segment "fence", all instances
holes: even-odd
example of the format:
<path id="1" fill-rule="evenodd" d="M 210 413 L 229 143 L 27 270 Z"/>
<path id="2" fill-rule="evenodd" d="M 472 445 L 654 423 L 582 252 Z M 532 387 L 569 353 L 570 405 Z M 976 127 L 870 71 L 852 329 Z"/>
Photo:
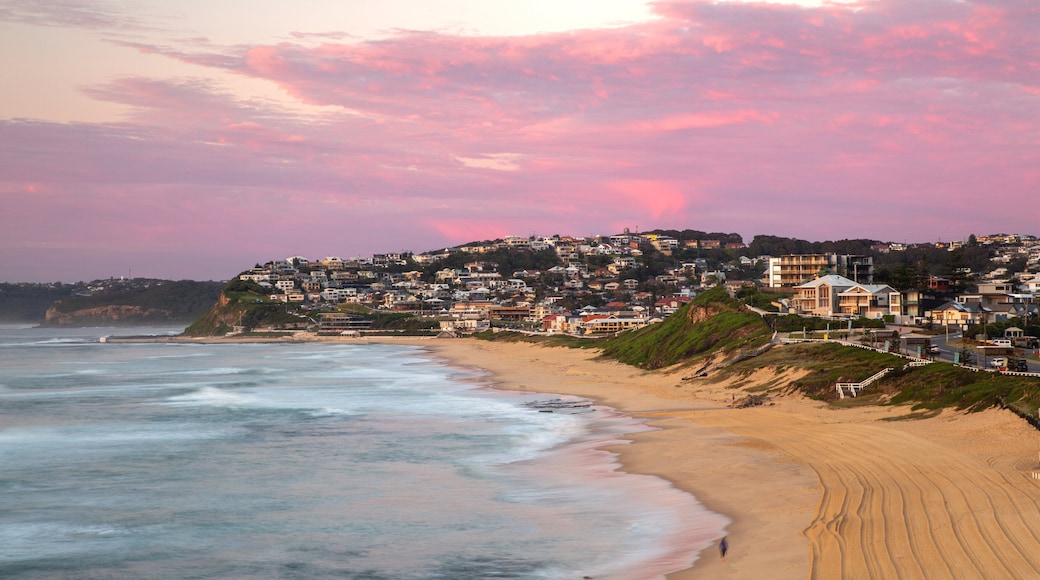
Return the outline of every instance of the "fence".
<path id="1" fill-rule="evenodd" d="M 819 342 L 834 343 L 846 346 L 854 347 L 897 356 L 921 364 L 913 366 L 921 366 L 934 362 L 928 359 L 924 359 L 907 354 L 895 351 L 891 351 L 865 344 L 843 340 L 833 339 L 800 339 L 788 337 L 780 341 L 785 344 L 792 344 L 806 342 Z"/>

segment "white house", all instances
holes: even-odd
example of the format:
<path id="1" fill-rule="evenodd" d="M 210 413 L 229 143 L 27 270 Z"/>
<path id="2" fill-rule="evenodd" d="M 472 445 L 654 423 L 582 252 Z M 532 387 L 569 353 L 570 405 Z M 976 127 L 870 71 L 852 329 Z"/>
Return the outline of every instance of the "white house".
<path id="1" fill-rule="evenodd" d="M 823 276 L 794 287 L 797 293 L 793 301 L 795 309 L 801 314 L 821 316 L 833 316 L 841 312 L 840 301 L 840 294 L 859 285 L 848 278 L 836 275 Z"/>

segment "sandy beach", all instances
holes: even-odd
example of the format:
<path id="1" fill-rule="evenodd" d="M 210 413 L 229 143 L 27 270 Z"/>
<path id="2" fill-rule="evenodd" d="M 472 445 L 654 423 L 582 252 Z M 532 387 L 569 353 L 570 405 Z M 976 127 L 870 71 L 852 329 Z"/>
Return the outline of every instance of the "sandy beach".
<path id="1" fill-rule="evenodd" d="M 704 550 L 693 567 L 670 574 L 669 580 L 736 578 L 1040 578 L 1040 480 L 1032 476 L 1039 469 L 1040 433 L 1012 413 L 996 409 L 970 414 L 947 411 L 935 417 L 909 419 L 909 407 L 864 407 L 840 409 L 797 396 L 772 397 L 766 406 L 732 409 L 729 403 L 746 388 L 778 380 L 775 374 L 763 371 L 738 382 L 712 382 L 708 379 L 683 380 L 683 372 L 650 372 L 598 358 L 598 351 L 466 339 L 384 338 L 360 340 L 417 345 L 455 365 L 483 369 L 487 374 L 482 382 L 498 388 L 585 397 L 642 419 L 658 430 L 628 435 L 631 444 L 613 447 L 626 471 L 655 475 L 692 494 L 706 507 L 733 520 L 726 530 L 730 552 L 723 563 L 715 547 Z M 300 336 L 282 341 L 360 342 L 356 339 Z"/>
<path id="2" fill-rule="evenodd" d="M 889 420 L 907 415 L 910 409 L 872 407 L 838 410 L 798 397 L 774 398 L 768 406 L 744 409 L 730 409 L 730 397 L 759 377 L 740 385 L 681 380 L 681 373 L 648 372 L 597 358 L 597 351 L 471 340 L 395 339 L 427 348 L 452 364 L 485 369 L 488 383 L 500 388 L 582 396 L 644 419 L 658 430 L 630 435 L 633 444 L 615 447 L 625 470 L 660 476 L 696 496 L 708 508 L 733 519 L 727 530 L 730 552 L 723 563 L 714 547 L 704 551 L 693 567 L 667 576 L 672 580 L 718 578 L 1040 578 L 1040 481 L 1031 477 L 1040 451 L 1040 433 L 1008 411 L 993 410 L 969 415 L 951 412 L 927 419 Z"/>

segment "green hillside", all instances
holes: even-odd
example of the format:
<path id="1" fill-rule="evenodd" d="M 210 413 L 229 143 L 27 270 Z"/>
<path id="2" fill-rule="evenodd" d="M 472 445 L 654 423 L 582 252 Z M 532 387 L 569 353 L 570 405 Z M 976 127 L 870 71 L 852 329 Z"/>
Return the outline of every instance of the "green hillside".
<path id="1" fill-rule="evenodd" d="M 748 377 L 763 369 L 773 370 L 779 378 L 784 371 L 797 370 L 801 376 L 794 379 L 779 379 L 774 383 L 758 384 L 748 389 L 755 392 L 801 393 L 812 398 L 837 403 L 836 382 L 859 382 L 886 367 L 894 370 L 867 388 L 857 397 L 840 400 L 841 407 L 878 404 L 909 405 L 912 410 L 935 410 L 945 408 L 973 411 L 999 406 L 1006 406 L 1025 417 L 1035 418 L 1040 404 L 1040 378 L 1007 375 L 991 372 L 978 372 L 948 363 L 938 362 L 918 367 L 908 367 L 906 359 L 890 354 L 845 346 L 832 342 L 784 345 L 720 370 L 713 380 L 728 380 L 734 377 Z"/>
<path id="2" fill-rule="evenodd" d="M 772 332 L 759 315 L 746 311 L 738 301 L 730 297 L 723 287 L 718 286 L 701 294 L 661 322 L 633 332 L 624 333 L 603 343 L 602 348 L 605 355 L 625 363 L 649 369 L 656 369 L 718 353 L 727 354 L 739 349 L 756 348 L 768 342 Z"/>
<path id="3" fill-rule="evenodd" d="M 937 363 L 896 374 L 887 389 L 894 392 L 891 402 L 895 404 L 910 403 L 914 408 L 933 409 L 948 407 L 970 410 L 979 410 L 995 406 L 1006 406 L 1035 420 L 1040 402 L 1040 378 L 1008 375 L 990 372 L 978 372 L 944 363 Z"/>
<path id="4" fill-rule="evenodd" d="M 270 290 L 252 282 L 243 281 L 236 278 L 224 286 L 215 300 L 210 302 L 211 307 L 186 329 L 184 334 L 190 336 L 218 336 L 228 333 L 236 326 L 242 326 L 249 330 L 267 327 L 277 327 L 299 324 L 303 319 L 294 313 L 295 306 L 271 300 L 269 296 Z"/>

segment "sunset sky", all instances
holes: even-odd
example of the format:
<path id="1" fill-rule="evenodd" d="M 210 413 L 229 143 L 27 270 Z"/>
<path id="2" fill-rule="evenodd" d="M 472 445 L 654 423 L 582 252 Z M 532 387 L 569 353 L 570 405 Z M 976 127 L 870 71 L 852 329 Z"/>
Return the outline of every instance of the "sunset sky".
<path id="1" fill-rule="evenodd" d="M 509 235 L 589 235 L 664 228 L 779 235 L 815 240 L 867 237 L 890 241 L 938 241 L 999 232 L 1040 235 L 1040 4 L 1034 0 L 898 0 L 787 3 L 607 0 L 318 0 L 293 3 L 271 0 L 0 0 L 0 264 L 0 281 L 74 281 L 125 275 L 179 279 L 226 279 L 257 262 L 300 255 L 315 259 L 409 250 L 420 251 Z"/>

